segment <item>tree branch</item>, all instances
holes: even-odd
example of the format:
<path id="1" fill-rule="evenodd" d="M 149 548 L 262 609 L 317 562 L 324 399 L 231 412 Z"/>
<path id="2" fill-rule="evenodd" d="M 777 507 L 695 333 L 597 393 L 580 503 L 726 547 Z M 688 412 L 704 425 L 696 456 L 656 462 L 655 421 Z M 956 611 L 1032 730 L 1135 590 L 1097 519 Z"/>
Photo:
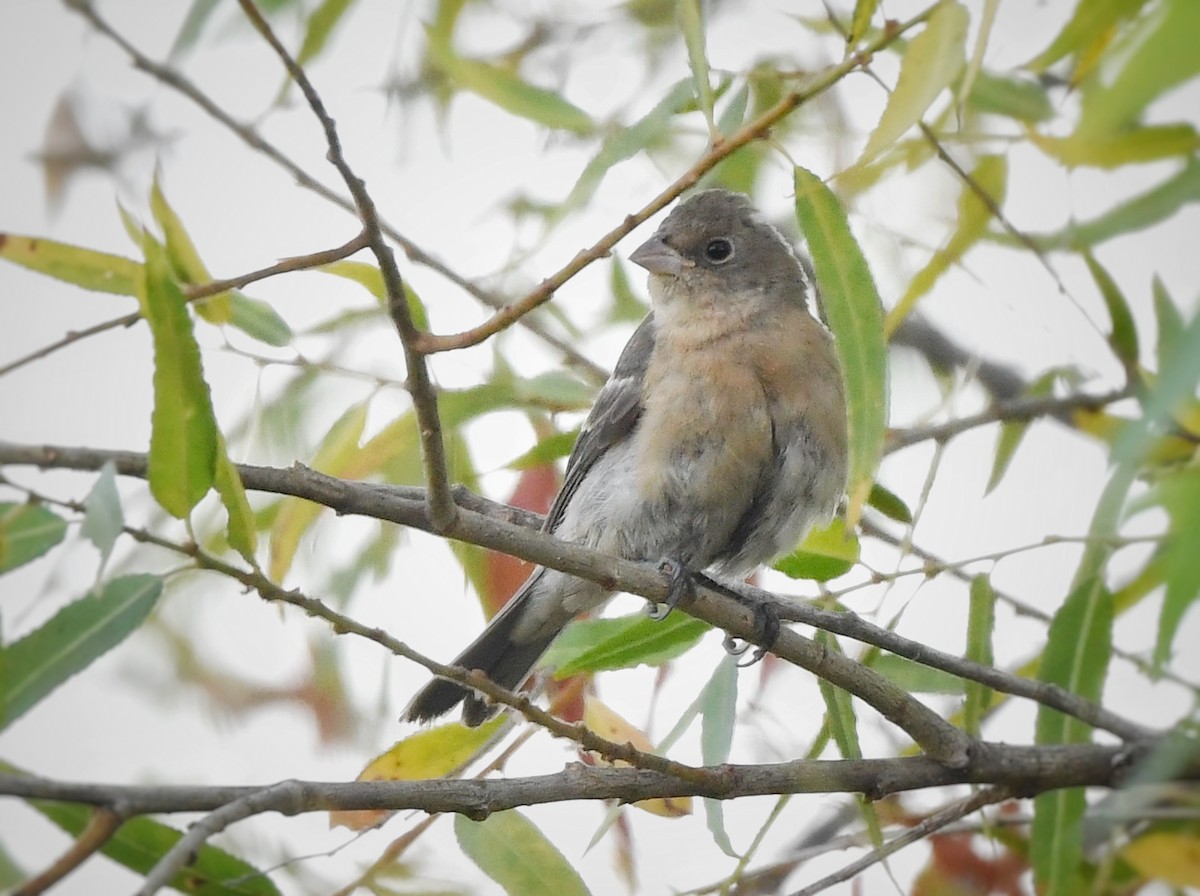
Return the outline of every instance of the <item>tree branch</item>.
<path id="1" fill-rule="evenodd" d="M 278 39 L 252 0 L 238 0 L 244 13 L 279 58 L 304 95 L 310 108 L 322 126 L 328 147 L 327 158 L 338 171 L 352 196 L 369 245 L 379 264 L 387 296 L 389 312 L 397 328 L 404 349 L 407 369 L 407 388 L 412 399 L 418 422 L 425 472 L 429 518 L 436 532 L 440 533 L 451 527 L 456 509 L 449 492 L 449 476 L 436 397 L 423 354 L 416 348 L 421 333 L 414 324 L 395 257 L 382 232 L 377 211 L 363 180 L 356 175 L 347 162 L 334 121 L 325 108 L 323 101 L 303 70 Z"/>
<path id="2" fill-rule="evenodd" d="M 1118 787 L 1153 750 L 1154 743 L 1115 745 L 1087 744 L 1026 746 L 981 743 L 968 766 L 953 769 L 926 756 L 847 760 L 795 760 L 781 763 L 720 765 L 706 768 L 706 775 L 689 780 L 651 769 L 591 766 L 572 762 L 558 773 L 512 778 L 353 782 L 290 781 L 266 786 L 126 785 L 60 781 L 34 776 L 0 774 L 0 795 L 102 806 L 120 805 L 126 815 L 186 812 L 214 812 L 241 800 L 253 799 L 256 813 L 274 811 L 289 815 L 318 811 L 417 811 L 462 814 L 477 820 L 510 808 L 578 800 L 617 800 L 623 803 L 652 799 L 695 797 L 722 799 L 794 793 L 861 793 L 874 800 L 894 793 L 960 784 L 985 784 L 1009 787 L 1021 798 L 1067 787 Z M 1200 780 L 1200 761 L 1194 760 L 1179 773 L 1178 780 Z"/>

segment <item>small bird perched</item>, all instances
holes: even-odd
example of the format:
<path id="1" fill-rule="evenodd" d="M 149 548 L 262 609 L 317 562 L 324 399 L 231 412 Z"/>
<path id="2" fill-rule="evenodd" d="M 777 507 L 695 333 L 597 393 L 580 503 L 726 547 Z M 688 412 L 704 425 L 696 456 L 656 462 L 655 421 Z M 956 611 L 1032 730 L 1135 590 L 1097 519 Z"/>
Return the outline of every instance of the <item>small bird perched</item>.
<path id="1" fill-rule="evenodd" d="M 787 240 L 756 211 L 746 196 L 725 190 L 707 190 L 682 201 L 629 259 L 648 270 L 652 311 L 635 330 L 591 410 L 567 464 L 565 480 L 543 526 L 558 537 L 633 561 L 666 561 L 683 577 L 711 568 L 721 575 L 740 576 L 794 548 L 811 524 L 829 519 L 843 494 L 847 472 L 847 430 L 842 381 L 831 335 L 806 306 L 812 285 Z M 562 629 L 579 614 L 599 606 L 612 595 L 600 585 L 548 568 L 538 568 L 453 665 L 481 671 L 507 689 L 518 687 Z M 475 727 L 493 713 L 481 696 L 448 680 L 435 679 L 417 694 L 403 714 L 409 720 L 432 720 L 464 701 L 463 721 Z"/>

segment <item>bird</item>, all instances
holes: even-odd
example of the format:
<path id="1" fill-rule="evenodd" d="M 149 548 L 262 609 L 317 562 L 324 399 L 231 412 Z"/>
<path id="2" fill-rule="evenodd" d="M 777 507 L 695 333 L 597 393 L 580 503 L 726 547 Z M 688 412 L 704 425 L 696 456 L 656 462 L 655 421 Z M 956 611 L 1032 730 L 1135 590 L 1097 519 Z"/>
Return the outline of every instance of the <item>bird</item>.
<path id="1" fill-rule="evenodd" d="M 739 577 L 793 549 L 810 527 L 832 518 L 846 488 L 848 435 L 843 382 L 833 337 L 810 306 L 818 298 L 810 267 L 743 193 L 709 188 L 684 198 L 628 258 L 647 271 L 651 310 L 634 331 L 590 410 L 567 462 L 564 481 L 545 520 L 544 532 L 624 559 L 661 563 L 686 588 L 690 577 L 706 570 L 723 577 Z M 482 672 L 494 683 L 515 691 L 557 636 L 575 617 L 601 606 L 612 596 L 602 585 L 540 566 L 452 665 Z M 463 702 L 463 723 L 477 727 L 496 711 L 477 691 L 437 677 L 414 695 L 402 718 L 419 722 L 438 718 Z"/>

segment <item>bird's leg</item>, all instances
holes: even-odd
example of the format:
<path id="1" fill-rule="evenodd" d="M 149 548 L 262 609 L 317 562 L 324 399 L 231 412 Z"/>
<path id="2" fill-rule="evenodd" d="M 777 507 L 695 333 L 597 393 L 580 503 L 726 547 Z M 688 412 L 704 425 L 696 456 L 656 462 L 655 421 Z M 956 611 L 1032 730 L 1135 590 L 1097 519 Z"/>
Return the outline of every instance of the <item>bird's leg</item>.
<path id="1" fill-rule="evenodd" d="M 679 603 L 694 598 L 696 574 L 679 562 L 669 558 L 662 558 L 657 565 L 658 571 L 667 573 L 670 577 L 665 603 L 651 605 L 647 615 L 656 621 L 664 619 Z"/>
<path id="2" fill-rule="evenodd" d="M 702 576 L 705 586 L 729 597 L 752 610 L 753 616 L 753 635 L 751 640 L 740 645 L 732 635 L 727 633 L 723 641 L 723 646 L 728 654 L 739 657 L 746 653 L 752 643 L 757 645 L 748 662 L 738 664 L 743 667 L 751 666 L 762 660 L 778 639 L 781 627 L 777 610 L 770 604 L 759 601 L 752 601 L 740 592 L 707 576 Z"/>

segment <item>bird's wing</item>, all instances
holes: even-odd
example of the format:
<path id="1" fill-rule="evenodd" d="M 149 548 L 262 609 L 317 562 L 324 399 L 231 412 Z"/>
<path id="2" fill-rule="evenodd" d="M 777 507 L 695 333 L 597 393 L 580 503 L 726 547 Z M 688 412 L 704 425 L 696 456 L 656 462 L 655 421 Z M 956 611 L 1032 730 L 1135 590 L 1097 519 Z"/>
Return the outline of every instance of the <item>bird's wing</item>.
<path id="1" fill-rule="evenodd" d="M 629 436 L 643 412 L 642 389 L 647 368 L 655 343 L 655 328 L 653 314 L 649 314 L 633 333 L 622 352 L 611 376 L 599 392 L 568 461 L 564 482 L 546 518 L 545 529 L 552 532 L 557 527 L 571 498 L 596 461 L 613 446 Z"/>

